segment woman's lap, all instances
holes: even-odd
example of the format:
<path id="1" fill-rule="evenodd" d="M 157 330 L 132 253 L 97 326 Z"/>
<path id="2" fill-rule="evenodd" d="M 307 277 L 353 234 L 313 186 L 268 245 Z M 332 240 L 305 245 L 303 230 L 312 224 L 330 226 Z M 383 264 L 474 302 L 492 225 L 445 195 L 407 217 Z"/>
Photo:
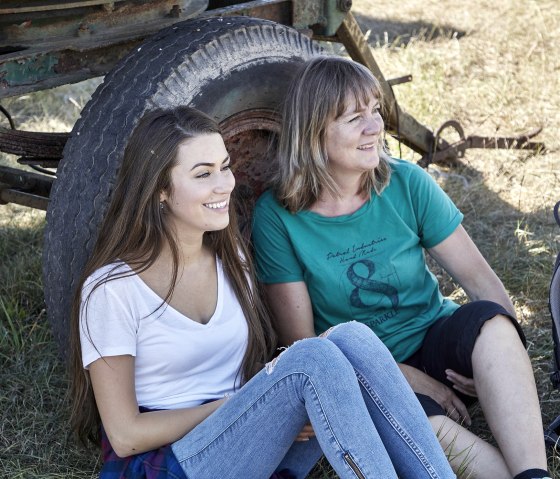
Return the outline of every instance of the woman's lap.
<path id="1" fill-rule="evenodd" d="M 396 385 L 393 376 L 404 380 L 394 362 L 376 337 L 369 332 L 371 338 L 369 362 L 376 364 L 381 358 L 379 370 L 388 369 L 389 380 L 374 378 L 375 386 L 358 382 L 353 368 L 339 348 L 354 347 L 352 342 L 345 344 L 351 330 L 355 331 L 358 327 L 349 325 L 331 333 L 327 341 L 318 338 L 300 341 L 284 352 L 248 383 L 216 412 L 172 447 L 188 478 L 217 477 L 225 472 L 228 477 L 269 477 L 274 470 L 289 469 L 295 477 L 304 477 L 317 461 L 323 450 L 331 463 L 338 461 L 338 468 L 346 466 L 340 459 L 346 450 L 352 451 L 361 467 L 372 467 L 366 477 L 375 476 L 394 477 L 395 473 L 385 447 L 402 459 L 393 461 L 407 464 L 399 473 L 403 477 L 439 477 L 429 461 L 436 456 L 437 470 L 444 470 L 447 463 L 444 456 L 435 452 L 439 447 L 430 429 L 415 400 L 408 401 L 408 408 L 403 406 L 402 389 L 409 385 Z M 309 414 L 317 434 L 323 440 L 321 449 L 316 440 L 294 444 L 294 439 L 308 420 L 305 402 L 312 404 Z M 377 389 L 381 389 L 377 404 L 356 399 L 360 394 L 377 396 Z M 424 437 L 408 424 L 414 417 L 418 418 Z M 395 399 L 391 404 L 384 404 L 392 394 Z M 316 374 L 320 377 L 311 381 L 305 378 Z M 319 394 L 309 391 L 317 386 Z M 414 441 L 420 437 L 421 448 Z M 384 389 L 394 390 L 388 396 Z M 423 468 L 425 475 L 417 472 Z M 383 444 L 378 431 L 385 440 Z"/>

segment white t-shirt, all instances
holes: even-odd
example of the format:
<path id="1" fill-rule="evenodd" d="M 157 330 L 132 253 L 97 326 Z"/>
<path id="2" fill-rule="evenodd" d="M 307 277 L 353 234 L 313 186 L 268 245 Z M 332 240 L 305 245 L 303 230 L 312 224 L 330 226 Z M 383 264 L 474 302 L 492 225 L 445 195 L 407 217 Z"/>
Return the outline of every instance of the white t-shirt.
<path id="1" fill-rule="evenodd" d="M 247 346 L 248 329 L 244 314 L 227 278 L 224 274 L 221 261 L 216 257 L 218 285 L 217 308 L 207 324 L 202 324 L 188 318 L 167 304 L 161 307 L 162 299 L 135 274 L 122 278 L 111 280 L 97 288 L 84 303 L 94 285 L 110 273 L 131 273 L 130 267 L 124 263 L 117 263 L 100 268 L 86 280 L 82 295 L 82 309 L 80 317 L 80 333 L 83 366 L 87 369 L 92 362 L 103 356 L 130 355 L 135 356 L 135 385 L 138 405 L 155 409 L 172 409 L 195 406 L 233 392 L 240 382 L 240 368 Z"/>

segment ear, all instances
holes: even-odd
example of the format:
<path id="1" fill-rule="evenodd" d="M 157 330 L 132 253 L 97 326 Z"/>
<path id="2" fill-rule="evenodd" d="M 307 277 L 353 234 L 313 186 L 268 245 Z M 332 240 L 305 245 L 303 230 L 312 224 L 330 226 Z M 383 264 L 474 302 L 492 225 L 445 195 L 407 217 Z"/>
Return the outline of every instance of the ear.
<path id="1" fill-rule="evenodd" d="M 166 202 L 168 199 L 168 195 L 166 191 L 164 190 L 163 189 L 160 193 L 160 203 Z"/>

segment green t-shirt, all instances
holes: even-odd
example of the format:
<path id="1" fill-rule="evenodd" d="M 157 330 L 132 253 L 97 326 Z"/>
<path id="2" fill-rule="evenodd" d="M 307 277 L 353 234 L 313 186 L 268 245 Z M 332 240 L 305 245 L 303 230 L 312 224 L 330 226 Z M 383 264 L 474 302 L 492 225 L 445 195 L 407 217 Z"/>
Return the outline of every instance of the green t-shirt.
<path id="1" fill-rule="evenodd" d="M 418 166 L 402 160 L 394 160 L 390 183 L 379 197 L 373 192 L 370 200 L 354 213 L 336 217 L 326 217 L 308 210 L 292 214 L 279 204 L 271 191 L 264 192 L 256 205 L 253 222 L 253 240 L 259 279 L 266 284 L 305 281 L 313 307 L 315 329 L 318 334 L 339 323 L 356 320 L 368 325 L 388 347 L 397 361 L 403 361 L 419 348 L 430 325 L 441 317 L 450 315 L 459 306 L 441 295 L 436 278 L 427 268 L 423 248 L 431 248 L 447 238 L 461 223 L 463 215 L 430 176 Z"/>

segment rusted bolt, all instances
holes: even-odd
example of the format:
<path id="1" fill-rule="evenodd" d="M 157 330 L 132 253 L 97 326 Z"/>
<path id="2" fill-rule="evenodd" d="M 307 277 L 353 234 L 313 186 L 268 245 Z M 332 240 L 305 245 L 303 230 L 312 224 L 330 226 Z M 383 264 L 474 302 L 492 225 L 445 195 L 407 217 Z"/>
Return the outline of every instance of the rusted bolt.
<path id="1" fill-rule="evenodd" d="M 91 34 L 91 30 L 89 25 L 84 23 L 83 23 L 79 25 L 78 30 L 78 36 L 87 36 Z"/>
<path id="2" fill-rule="evenodd" d="M 344 12 L 349 12 L 352 6 L 352 0 L 337 0 L 337 7 L 339 11 Z"/>

